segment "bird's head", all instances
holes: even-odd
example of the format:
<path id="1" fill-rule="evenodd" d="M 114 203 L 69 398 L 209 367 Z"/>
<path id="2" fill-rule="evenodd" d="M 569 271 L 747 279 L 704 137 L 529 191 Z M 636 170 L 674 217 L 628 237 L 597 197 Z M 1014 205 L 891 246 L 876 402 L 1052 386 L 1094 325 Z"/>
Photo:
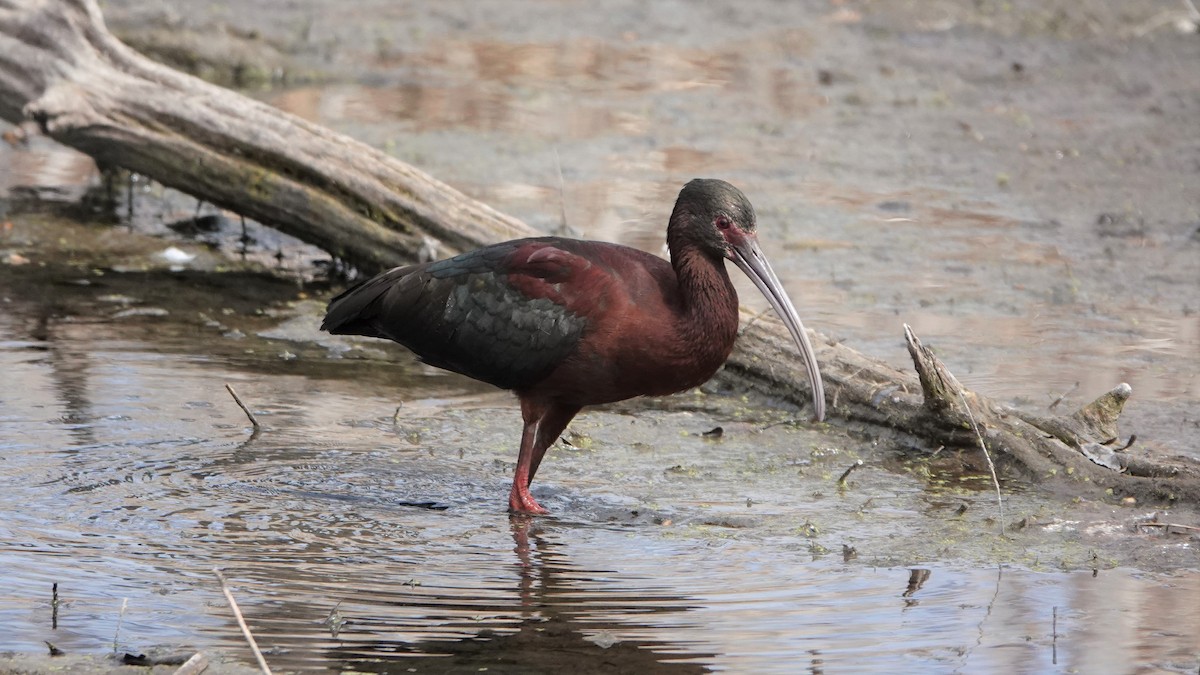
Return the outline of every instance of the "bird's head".
<path id="1" fill-rule="evenodd" d="M 825 407 L 823 388 L 814 352 L 794 307 L 782 285 L 769 264 L 758 243 L 756 218 L 752 204 L 739 189 L 724 181 L 715 179 L 693 179 L 683 187 L 676 202 L 668 230 L 668 243 L 674 260 L 684 245 L 694 246 L 717 261 L 723 258 L 732 261 L 749 277 L 768 300 L 795 340 L 805 364 L 812 388 L 815 420 L 823 420 Z"/>
<path id="2" fill-rule="evenodd" d="M 673 248 L 684 240 L 711 255 L 734 260 L 736 247 L 745 245 L 746 238 L 756 238 L 756 218 L 753 206 L 740 190 L 727 182 L 716 179 L 694 179 L 686 184 L 679 194 L 670 222 L 668 241 Z"/>

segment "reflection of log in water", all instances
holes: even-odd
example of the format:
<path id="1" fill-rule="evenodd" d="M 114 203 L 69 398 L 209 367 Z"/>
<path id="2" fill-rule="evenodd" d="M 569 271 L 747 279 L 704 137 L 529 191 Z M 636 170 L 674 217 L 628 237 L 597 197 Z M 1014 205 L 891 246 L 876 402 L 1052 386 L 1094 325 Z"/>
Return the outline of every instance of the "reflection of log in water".
<path id="1" fill-rule="evenodd" d="M 91 0 L 2 0 L 0 12 L 0 116 L 17 124 L 32 122 L 54 139 L 91 154 L 101 165 L 125 167 L 286 232 L 370 271 L 417 258 L 433 239 L 442 253 L 533 233 L 529 227 L 463 195 L 414 168 L 369 147 L 245 97 L 154 63 L 116 40 L 105 28 L 98 6 Z M 1137 455 L 1137 447 L 1120 455 L 1109 451 L 1121 407 L 1132 392 L 1122 384 L 1074 414 L 1043 418 L 1019 414 L 963 388 L 910 331 L 907 337 L 920 380 L 843 346 L 817 339 L 817 350 L 832 405 L 831 417 L 893 439 L 880 445 L 924 451 L 944 446 L 973 449 L 977 441 L 967 418 L 978 419 L 984 443 L 1006 476 L 1060 484 L 1070 492 L 1111 490 L 1115 497 L 1131 496 L 1140 501 L 1200 503 L 1200 471 L 1192 464 L 1167 464 Z M 806 391 L 793 369 L 778 366 L 797 360 L 785 332 L 776 321 L 752 321 L 720 378 L 740 390 L 752 389 L 801 403 L 797 392 Z M 963 452 L 964 462 L 974 471 L 972 453 Z"/>
<path id="2" fill-rule="evenodd" d="M 96 443 L 95 430 L 91 423 L 95 417 L 92 400 L 93 356 L 86 348 L 86 341 L 78 339 L 81 333 L 88 333 L 88 328 L 62 321 L 57 303 L 17 297 L 18 308 L 11 305 L 5 308 L 17 315 L 24 314 L 30 316 L 28 334 L 46 354 L 62 415 L 59 419 L 77 447 Z M 31 305 L 25 312 L 19 308 L 27 303 Z"/>

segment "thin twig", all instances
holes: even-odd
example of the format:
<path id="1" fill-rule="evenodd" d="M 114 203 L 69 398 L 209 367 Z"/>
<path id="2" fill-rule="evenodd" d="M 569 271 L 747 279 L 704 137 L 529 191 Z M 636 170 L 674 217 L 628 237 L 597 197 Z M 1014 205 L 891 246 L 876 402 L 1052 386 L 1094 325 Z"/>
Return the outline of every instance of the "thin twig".
<path id="1" fill-rule="evenodd" d="M 756 433 L 761 433 L 777 426 L 786 425 L 794 425 L 798 423 L 796 417 L 784 420 L 770 423 L 756 430 Z"/>
<path id="2" fill-rule="evenodd" d="M 1057 639 L 1058 635 L 1057 630 L 1057 606 L 1053 606 L 1052 631 L 1052 664 L 1057 666 Z"/>
<path id="3" fill-rule="evenodd" d="M 245 215 L 240 215 L 241 229 L 241 235 L 238 241 L 240 246 L 239 254 L 241 255 L 243 259 L 246 257 L 248 250 L 248 245 L 249 239 L 247 235 Z"/>
<path id="4" fill-rule="evenodd" d="M 1077 389 L 1079 388 L 1080 384 L 1079 382 L 1075 382 L 1073 386 L 1061 394 L 1048 406 L 1048 410 L 1054 410 L 1063 400 Z"/>
<path id="5" fill-rule="evenodd" d="M 114 635 L 113 646 L 113 653 L 116 654 L 119 650 L 119 633 L 122 626 L 124 615 L 126 611 L 128 602 L 128 598 L 123 598 L 122 606 L 121 607 L 116 628 Z"/>
<path id="6" fill-rule="evenodd" d="M 244 411 L 255 430 L 259 430 L 261 426 L 252 411 L 245 405 L 231 385 L 226 382 L 225 387 L 240 408 Z"/>
<path id="7" fill-rule="evenodd" d="M 981 433 L 963 393 L 961 389 L 957 393 L 962 402 L 988 464 L 990 473 L 996 490 L 999 515 L 999 524 L 1000 532 L 1003 536 L 1004 528 L 1003 503 L 1001 490 L 994 464 L 991 458 Z"/>
<path id="8" fill-rule="evenodd" d="M 214 567 L 213 571 L 220 582 L 222 591 L 234 614 L 236 620 L 258 662 L 261 671 L 266 675 L 271 675 L 271 671 L 264 657 L 246 623 L 240 610 L 228 586 L 225 578 L 219 568 Z"/>
<path id="9" fill-rule="evenodd" d="M 1142 522 L 1137 524 L 1143 527 L 1159 527 L 1164 528 L 1164 532 L 1170 533 L 1172 528 L 1187 531 L 1200 532 L 1200 527 L 1173 523 L 1149 522 Z"/>
<path id="10" fill-rule="evenodd" d="M 838 484 L 840 487 L 844 487 L 848 478 L 852 472 L 864 464 L 863 460 L 858 459 L 847 468 L 838 480 Z"/>
<path id="11" fill-rule="evenodd" d="M 127 223 L 131 229 L 133 226 L 134 204 L 134 194 L 135 176 L 137 175 L 130 171 L 127 176 Z"/>
<path id="12" fill-rule="evenodd" d="M 198 675 L 204 671 L 209 665 L 209 660 L 203 653 L 197 652 L 179 667 L 172 675 Z"/>

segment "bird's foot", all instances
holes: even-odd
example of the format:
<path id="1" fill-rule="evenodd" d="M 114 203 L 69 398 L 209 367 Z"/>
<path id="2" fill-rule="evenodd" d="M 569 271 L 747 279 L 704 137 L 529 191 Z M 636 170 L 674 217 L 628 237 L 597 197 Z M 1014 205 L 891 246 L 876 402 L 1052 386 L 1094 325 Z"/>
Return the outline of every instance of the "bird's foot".
<path id="1" fill-rule="evenodd" d="M 509 512 L 517 514 L 544 515 L 550 512 L 540 505 L 529 492 L 528 487 L 519 487 L 515 484 L 510 492 L 509 503 Z"/>

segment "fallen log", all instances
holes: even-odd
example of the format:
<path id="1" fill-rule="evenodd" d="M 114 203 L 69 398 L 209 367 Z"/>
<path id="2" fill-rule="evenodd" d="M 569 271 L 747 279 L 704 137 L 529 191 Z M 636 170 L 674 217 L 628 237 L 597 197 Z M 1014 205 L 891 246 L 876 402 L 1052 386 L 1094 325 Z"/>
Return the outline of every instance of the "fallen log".
<path id="1" fill-rule="evenodd" d="M 934 450 L 942 446 L 970 451 L 982 440 L 1003 475 L 1035 482 L 1061 484 L 1073 493 L 1098 491 L 1119 498 L 1131 497 L 1140 502 L 1200 504 L 1200 467 L 1193 463 L 1169 463 L 1140 455 L 1121 439 L 1116 425 L 1124 404 L 1132 394 L 1131 386 L 1122 383 L 1070 415 L 1041 417 L 1013 409 L 963 387 L 944 364 L 905 326 L 905 340 L 917 374 L 902 372 L 850 348 L 817 336 L 814 345 L 829 398 L 829 415 L 841 424 L 891 430 L 909 439 L 912 447 Z M 769 396 L 786 399 L 797 405 L 805 404 L 803 372 L 779 365 L 791 363 L 793 347 L 780 324 L 759 318 L 744 329 L 732 356 L 718 377 Z"/>
<path id="2" fill-rule="evenodd" d="M 16 124 L 35 123 L 42 133 L 93 156 L 99 165 L 122 167 L 298 237 L 370 272 L 413 260 L 433 241 L 443 254 L 535 233 L 526 225 L 469 198 L 424 173 L 377 150 L 266 105 L 155 63 L 124 45 L 107 31 L 95 0 L 0 0 L 0 117 Z M 915 376 L 817 336 L 815 343 L 828 392 L 831 415 L 840 424 L 881 429 L 912 439 L 910 447 L 933 449 L 944 446 L 972 450 L 981 441 L 1005 474 L 1071 486 L 1073 493 L 1086 486 L 1143 501 L 1200 503 L 1200 470 L 1189 464 L 1169 465 L 1116 449 L 1116 421 L 1132 390 L 1123 383 L 1073 415 L 1042 418 L 1012 410 L 964 388 L 906 326 L 906 340 L 916 368 Z M 807 395 L 789 336 L 777 321 L 747 316 L 738 346 L 719 378 L 741 389 L 753 389 L 803 406 Z"/>
<path id="3" fill-rule="evenodd" d="M 428 175 L 373 148 L 265 104 L 163 66 L 134 51 L 110 34 L 94 0 L 0 0 L 0 116 L 14 123 L 34 122 L 45 135 L 92 156 L 98 165 L 122 167 L 295 236 L 371 272 L 413 260 L 430 239 L 442 250 L 451 252 L 535 233 L 529 226 L 468 197 Z"/>

